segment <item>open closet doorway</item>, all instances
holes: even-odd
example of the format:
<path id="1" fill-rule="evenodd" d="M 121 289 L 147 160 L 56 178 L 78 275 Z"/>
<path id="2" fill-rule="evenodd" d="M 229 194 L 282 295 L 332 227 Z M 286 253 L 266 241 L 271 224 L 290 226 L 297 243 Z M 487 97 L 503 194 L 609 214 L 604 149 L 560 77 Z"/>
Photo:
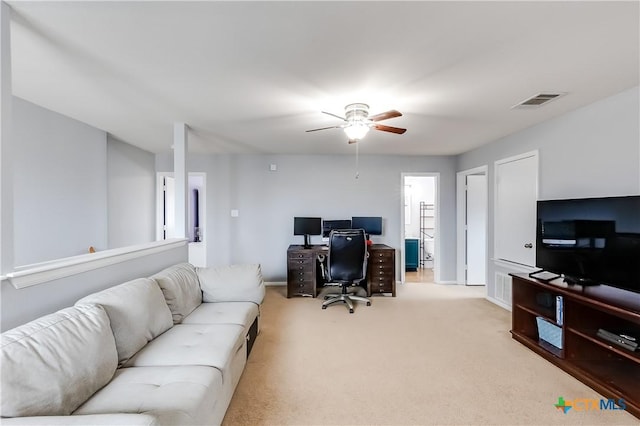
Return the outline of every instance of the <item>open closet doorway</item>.
<path id="1" fill-rule="evenodd" d="M 435 173 L 402 173 L 402 180 L 401 251 L 401 282 L 423 282 L 427 283 L 438 282 L 440 277 L 438 253 L 439 249 L 438 238 L 439 207 L 438 198 L 438 181 L 439 175 Z"/>
<path id="2" fill-rule="evenodd" d="M 458 243 L 457 280 L 459 284 L 470 285 L 487 285 L 487 266 L 488 200 L 487 166 L 477 168 L 457 173 L 457 182 L 458 212 L 457 225 Z"/>

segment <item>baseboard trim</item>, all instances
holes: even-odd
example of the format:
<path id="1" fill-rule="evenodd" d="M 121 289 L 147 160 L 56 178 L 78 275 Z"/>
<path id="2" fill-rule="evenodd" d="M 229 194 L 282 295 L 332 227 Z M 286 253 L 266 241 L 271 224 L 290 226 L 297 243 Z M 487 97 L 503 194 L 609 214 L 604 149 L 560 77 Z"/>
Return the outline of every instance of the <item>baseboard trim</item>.
<path id="1" fill-rule="evenodd" d="M 286 286 L 287 284 L 287 282 L 278 282 L 280 281 L 272 282 L 266 282 L 265 280 L 265 286 Z"/>
<path id="2" fill-rule="evenodd" d="M 502 302 L 497 299 L 487 296 L 486 299 L 492 303 L 493 303 L 511 312 L 512 311 L 512 307 Z"/>

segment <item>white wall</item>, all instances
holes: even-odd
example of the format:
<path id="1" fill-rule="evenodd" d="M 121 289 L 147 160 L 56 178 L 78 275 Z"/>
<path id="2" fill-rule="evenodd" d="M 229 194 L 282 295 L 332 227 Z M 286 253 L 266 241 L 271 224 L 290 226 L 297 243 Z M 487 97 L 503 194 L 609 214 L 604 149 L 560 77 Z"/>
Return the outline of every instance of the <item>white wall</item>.
<path id="1" fill-rule="evenodd" d="M 108 136 L 107 140 L 108 214 L 108 248 L 119 248 L 154 241 L 155 237 L 155 155 L 120 141 Z"/>
<path id="2" fill-rule="evenodd" d="M 494 161 L 533 150 L 539 150 L 539 199 L 570 198 L 640 194 L 640 89 L 636 87 L 512 135 L 459 156 L 457 166 L 458 172 L 483 165 L 488 165 L 489 209 L 489 258 L 493 258 L 494 200 L 493 186 L 494 178 Z M 508 270 L 489 262 L 488 275 L 489 280 L 488 295 L 493 298 L 495 272 Z M 520 114 L 528 111 L 513 111 Z"/>
<path id="3" fill-rule="evenodd" d="M 400 216 L 403 204 L 401 197 L 401 173 L 440 172 L 442 231 L 441 276 L 444 281 L 455 280 L 455 161 L 453 157 L 380 156 L 360 155 L 359 178 L 355 179 L 356 167 L 355 156 L 305 155 L 190 155 L 188 171 L 207 173 L 207 228 L 205 232 L 208 250 L 208 265 L 213 266 L 222 264 L 253 262 L 261 263 L 266 281 L 286 281 L 286 249 L 291 244 L 300 244 L 302 239 L 293 235 L 293 216 L 318 216 L 328 219 L 339 219 L 354 216 L 383 216 L 383 236 L 373 236 L 374 242 L 386 243 L 400 251 Z M 156 167 L 159 172 L 172 170 L 172 156 L 167 154 L 157 156 Z M 230 209 L 239 209 L 239 218 L 230 217 Z M 277 172 L 269 171 L 270 164 L 277 164 Z M 312 243 L 321 243 L 321 237 L 312 237 Z M 398 277 L 400 253 L 396 256 Z"/>
<path id="4" fill-rule="evenodd" d="M 73 119 L 41 107 L 19 98 L 13 97 L 13 141 L 15 161 L 13 167 L 14 215 L 14 252 L 15 266 L 30 264 L 87 253 L 89 246 L 102 250 L 155 241 L 155 158 L 153 154 L 112 138 L 105 132 Z"/>
<path id="5" fill-rule="evenodd" d="M 14 221 L 14 261 L 17 266 L 87 253 L 90 246 L 100 249 L 107 249 L 107 169 L 106 132 L 15 97 L 13 101 L 13 142 L 15 163 L 13 167 Z"/>

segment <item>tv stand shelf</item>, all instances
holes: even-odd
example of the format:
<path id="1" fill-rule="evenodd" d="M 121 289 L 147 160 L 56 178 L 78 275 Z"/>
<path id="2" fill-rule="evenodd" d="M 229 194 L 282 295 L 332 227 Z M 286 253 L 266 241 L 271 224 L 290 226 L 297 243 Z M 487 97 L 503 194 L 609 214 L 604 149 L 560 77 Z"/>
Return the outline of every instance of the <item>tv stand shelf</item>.
<path id="1" fill-rule="evenodd" d="M 640 294 L 603 285 L 586 287 L 565 284 L 560 278 L 549 282 L 533 279 L 524 274 L 510 274 L 513 278 L 512 297 L 512 337 L 541 356 L 589 386 L 608 399 L 623 400 L 629 413 L 640 418 L 640 348 L 633 352 L 609 342 L 596 335 L 600 328 L 610 331 L 624 330 L 640 339 Z M 541 317 L 552 323 L 556 323 L 556 308 L 538 305 L 538 300 L 550 300 L 555 300 L 557 295 L 563 297 L 563 324 L 559 326 L 562 332 L 562 350 L 539 338 L 536 318 Z M 539 298 L 543 293 L 547 298 Z"/>

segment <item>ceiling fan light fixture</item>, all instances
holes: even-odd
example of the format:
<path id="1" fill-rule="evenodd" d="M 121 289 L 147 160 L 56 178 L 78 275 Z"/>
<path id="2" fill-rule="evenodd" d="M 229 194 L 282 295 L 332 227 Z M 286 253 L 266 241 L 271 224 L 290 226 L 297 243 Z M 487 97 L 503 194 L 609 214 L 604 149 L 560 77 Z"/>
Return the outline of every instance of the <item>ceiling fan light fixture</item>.
<path id="1" fill-rule="evenodd" d="M 328 112 L 322 111 L 322 113 L 329 115 L 342 120 L 344 124 L 307 130 L 305 132 L 312 132 L 329 129 L 342 128 L 346 134 L 351 144 L 364 138 L 370 129 L 398 134 L 403 134 L 407 129 L 379 124 L 379 122 L 385 120 L 402 116 L 402 113 L 396 110 L 391 110 L 371 116 L 369 116 L 369 105 L 362 103 L 348 104 L 345 108 L 345 115 L 344 117 Z"/>
<path id="2" fill-rule="evenodd" d="M 349 124 L 344 128 L 344 130 L 349 140 L 360 140 L 365 137 L 368 132 L 370 128 L 367 124 L 361 121 L 357 121 Z"/>

